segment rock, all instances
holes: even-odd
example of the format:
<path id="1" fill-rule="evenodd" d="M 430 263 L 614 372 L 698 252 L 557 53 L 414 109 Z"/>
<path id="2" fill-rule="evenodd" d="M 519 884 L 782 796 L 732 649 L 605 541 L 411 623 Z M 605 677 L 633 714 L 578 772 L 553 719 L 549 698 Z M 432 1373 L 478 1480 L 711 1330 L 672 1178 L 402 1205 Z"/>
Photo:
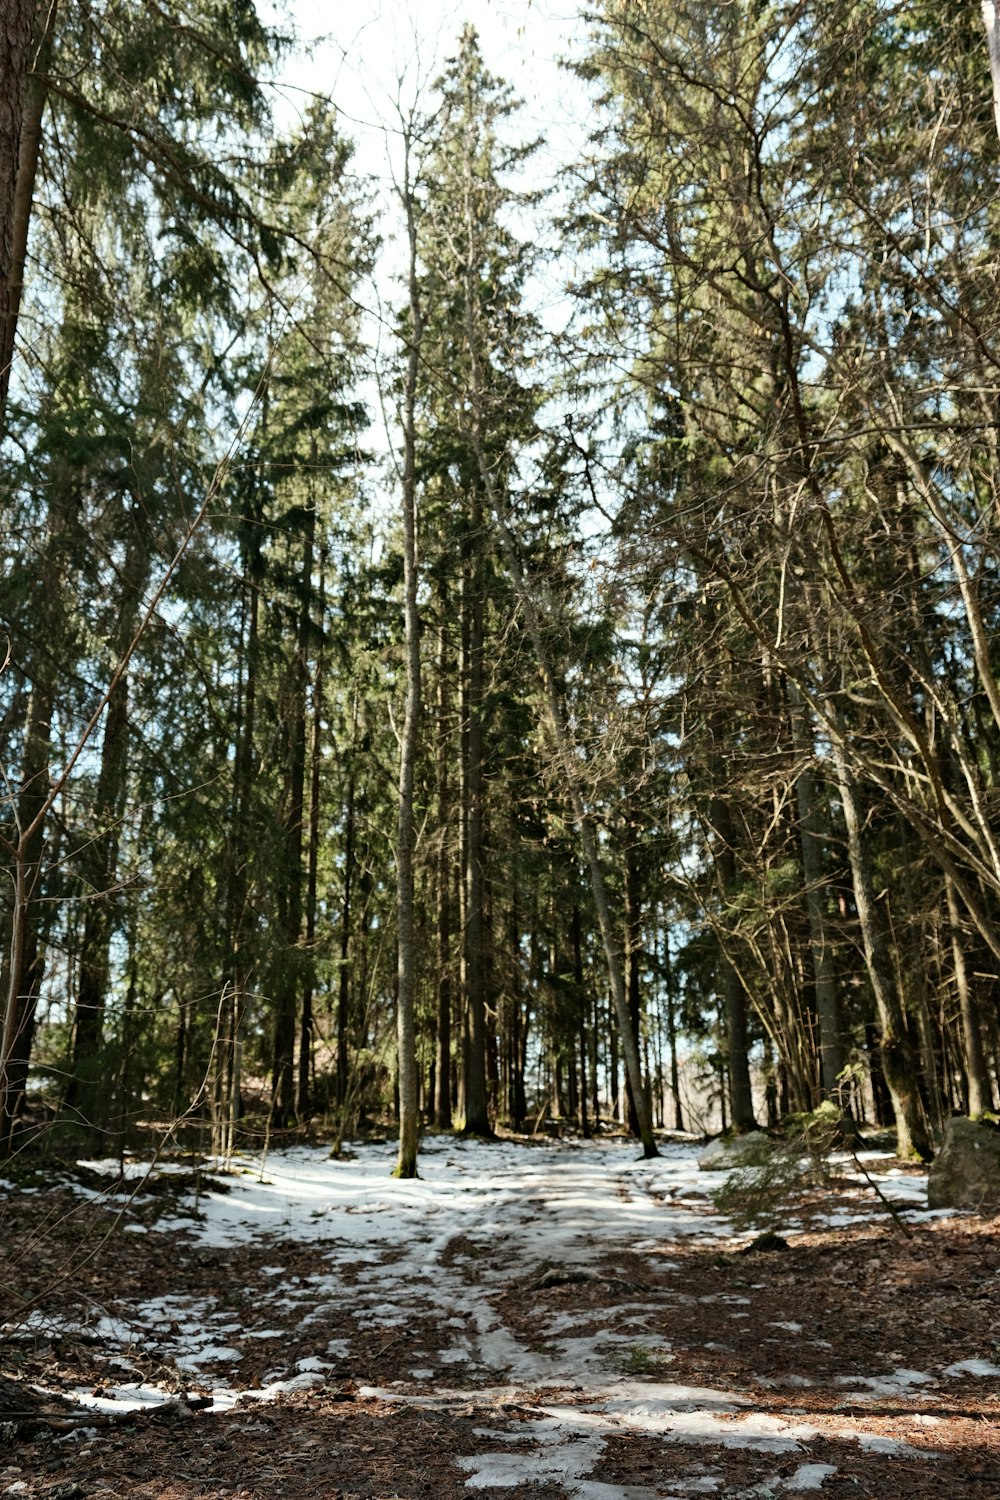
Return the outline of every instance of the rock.
<path id="1" fill-rule="evenodd" d="M 986 1205 L 1000 1206 L 1000 1129 L 991 1124 L 957 1116 L 946 1123 L 943 1146 L 930 1167 L 928 1185 L 928 1204 L 930 1208 L 967 1208 L 978 1209 Z"/>
<path id="2" fill-rule="evenodd" d="M 728 1171 L 741 1166 L 759 1165 L 773 1149 L 773 1141 L 763 1131 L 755 1131 L 733 1137 L 716 1137 L 698 1157 L 698 1168 L 703 1171 Z"/>

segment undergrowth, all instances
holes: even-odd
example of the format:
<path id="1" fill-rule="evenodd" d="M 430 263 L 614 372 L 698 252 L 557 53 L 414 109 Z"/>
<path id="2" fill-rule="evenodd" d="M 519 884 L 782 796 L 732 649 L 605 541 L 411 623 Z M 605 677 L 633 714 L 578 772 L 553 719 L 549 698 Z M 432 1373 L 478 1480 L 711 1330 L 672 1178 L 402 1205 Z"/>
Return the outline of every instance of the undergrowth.
<path id="1" fill-rule="evenodd" d="M 843 1144 L 842 1114 L 832 1103 L 826 1102 L 814 1111 L 787 1117 L 782 1137 L 762 1137 L 759 1143 L 747 1146 L 739 1166 L 729 1171 L 723 1183 L 710 1194 L 716 1209 L 730 1220 L 738 1230 L 774 1230 L 780 1225 L 803 1192 L 828 1185 L 831 1175 L 829 1157 L 831 1152 Z"/>

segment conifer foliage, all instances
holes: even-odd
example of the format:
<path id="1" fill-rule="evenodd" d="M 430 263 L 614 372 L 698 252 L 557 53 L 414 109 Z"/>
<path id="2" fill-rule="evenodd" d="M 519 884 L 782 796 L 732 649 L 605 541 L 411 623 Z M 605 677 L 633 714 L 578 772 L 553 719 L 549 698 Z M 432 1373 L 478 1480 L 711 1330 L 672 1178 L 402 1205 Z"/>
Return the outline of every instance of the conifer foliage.
<path id="1" fill-rule="evenodd" d="M 11 1152 L 41 1132 L 122 1151 L 153 1121 L 199 1134 L 223 1157 L 244 1141 L 324 1125 L 338 1142 L 368 1119 L 400 1127 L 399 1176 L 416 1174 L 420 1129 L 630 1129 L 652 1155 L 656 1128 L 772 1124 L 830 1101 L 849 1120 L 894 1126 L 900 1156 L 930 1157 L 948 1114 L 1000 1106 L 1000 738 L 997 400 L 1000 348 L 996 138 L 979 16 L 830 0 L 814 5 L 603 0 L 578 21 L 594 105 L 591 146 L 565 175 L 558 216 L 537 190 L 539 151 L 469 25 L 406 121 L 396 203 L 408 261 L 393 316 L 372 348 L 379 224 L 333 101 L 315 99 L 292 131 L 277 128 L 267 105 L 285 45 L 247 0 L 8 6 L 0 96 L 0 616 L 7 645 L 0 685 L 0 1151 Z M 374 374 L 386 396 L 388 451 L 373 419 Z M 560 278 L 557 319 L 541 301 Z"/>

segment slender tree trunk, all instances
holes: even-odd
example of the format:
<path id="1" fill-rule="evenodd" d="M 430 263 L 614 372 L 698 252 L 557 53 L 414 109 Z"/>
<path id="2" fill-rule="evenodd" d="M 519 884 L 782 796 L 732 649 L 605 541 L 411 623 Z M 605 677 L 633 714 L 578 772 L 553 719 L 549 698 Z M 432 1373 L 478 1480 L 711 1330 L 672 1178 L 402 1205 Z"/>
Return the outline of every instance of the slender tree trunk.
<path id="1" fill-rule="evenodd" d="M 591 1109 L 595 1129 L 599 1129 L 601 1114 L 600 1103 L 600 1048 L 599 1041 L 601 1030 L 600 1020 L 601 1012 L 601 1002 L 592 981 L 593 995 L 589 1029 L 590 1035 L 589 1057 L 590 1065 Z"/>
<path id="2" fill-rule="evenodd" d="M 442 1130 L 450 1129 L 452 1121 L 451 1071 L 452 973 L 451 930 L 451 884 L 449 826 L 451 817 L 450 756 L 450 737 L 448 733 L 448 640 L 447 636 L 448 596 L 447 580 L 442 569 L 439 581 L 440 622 L 438 636 L 437 681 L 437 736 L 436 787 L 439 841 L 438 845 L 436 879 L 437 919 L 437 1011 L 435 1089 L 434 1112 L 437 1125 Z"/>
<path id="3" fill-rule="evenodd" d="M 804 704 L 795 683 L 789 682 L 790 712 L 794 743 L 801 762 L 795 782 L 798 817 L 798 828 L 804 879 L 819 1036 L 820 1081 L 824 1098 L 835 1098 L 838 1086 L 837 1081 L 848 1060 L 828 928 L 825 893 L 824 823 L 820 798 L 813 769 L 811 737 Z"/>
<path id="4" fill-rule="evenodd" d="M 588 1089 L 588 1049 L 586 1019 L 587 1009 L 584 974 L 581 914 L 579 903 L 574 901 L 572 916 L 572 931 L 575 1001 L 577 1010 L 577 1043 L 579 1051 L 580 1084 L 579 1089 L 579 1122 L 582 1136 L 588 1140 L 592 1135 L 588 1115 L 587 1099 Z"/>
<path id="5" fill-rule="evenodd" d="M 355 698 L 353 726 L 345 810 L 344 870 L 340 917 L 340 945 L 338 975 L 337 1029 L 337 1101 L 343 1107 L 347 1098 L 349 1074 L 350 997 L 350 964 L 352 905 L 354 881 L 356 806 L 356 756 L 357 698 Z"/>
<path id="6" fill-rule="evenodd" d="M 282 714 L 286 739 L 285 790 L 282 807 L 280 908 L 283 931 L 283 961 L 280 965 L 276 1000 L 272 1068 L 272 1120 L 279 1128 L 290 1124 L 295 1106 L 295 1045 L 300 990 L 305 988 L 302 981 L 303 903 L 303 865 L 309 666 L 313 629 L 312 617 L 315 508 L 310 505 L 303 544 L 300 578 L 300 604 L 295 653 L 285 677 Z"/>
<path id="7" fill-rule="evenodd" d="M 24 1101 L 42 967 L 39 897 L 45 839 L 45 825 L 42 813 L 49 791 L 49 760 L 51 752 L 51 722 L 55 699 L 55 686 L 53 670 L 40 671 L 30 693 L 21 786 L 18 797 L 17 824 L 20 833 L 14 852 L 14 886 L 11 926 L 11 945 L 6 967 L 6 995 L 0 1046 L 0 1155 L 11 1149 L 17 1121 Z"/>
<path id="8" fill-rule="evenodd" d="M 741 979 L 729 955 L 722 948 L 720 958 L 724 1008 L 727 1068 L 732 1125 L 737 1132 L 756 1129 L 748 1057 L 748 1027 L 746 993 Z M 723 798 L 717 798 L 712 803 L 711 821 L 717 835 L 713 854 L 723 903 L 728 905 L 735 897 L 737 885 L 733 829 L 729 806 Z"/>
<path id="9" fill-rule="evenodd" d="M 127 785 L 129 724 L 129 680 L 125 675 L 118 682 L 107 704 L 99 772 L 93 811 L 94 832 L 84 856 L 83 867 L 87 886 L 83 937 L 80 950 L 72 1067 L 65 1099 L 66 1106 L 97 1131 L 106 1124 L 107 1089 L 103 1086 L 101 1056 L 103 1019 L 110 971 L 109 953 L 114 924 L 116 898 L 113 889 L 117 874 L 121 819 Z M 138 498 L 130 518 L 133 529 L 122 570 L 123 585 L 117 626 L 110 641 L 112 667 L 121 661 L 137 629 L 142 593 L 149 575 L 150 541 L 142 498 Z"/>
<path id="10" fill-rule="evenodd" d="M 671 1091 L 674 1103 L 674 1128 L 678 1131 L 684 1131 L 683 1115 L 680 1094 L 679 1063 L 678 1059 L 673 967 L 667 936 L 665 932 L 664 937 L 664 957 L 668 1039 L 670 1054 Z"/>
<path id="11" fill-rule="evenodd" d="M 404 628 L 406 681 L 404 714 L 400 745 L 398 813 L 396 847 L 397 895 L 397 1073 L 399 1096 L 399 1153 L 395 1174 L 405 1179 L 417 1176 L 418 1130 L 415 1031 L 416 956 L 414 945 L 414 791 L 421 695 L 419 621 L 417 595 L 416 440 L 415 426 L 417 381 L 423 330 L 423 319 L 417 271 L 416 201 L 410 183 L 410 139 L 406 141 L 403 205 L 406 216 L 408 244 L 409 342 L 404 391 L 403 424 L 404 455 L 402 481 Z"/>
<path id="12" fill-rule="evenodd" d="M 182 995 L 175 990 L 174 992 L 178 1007 L 178 1015 L 176 1039 L 174 1051 L 174 1071 L 173 1112 L 175 1116 L 182 1111 L 188 1062 L 189 1040 L 188 1007 Z"/>
<path id="13" fill-rule="evenodd" d="M 902 1160 L 916 1156 L 928 1161 L 933 1153 L 916 1083 L 916 1064 L 907 1034 L 904 1011 L 894 980 L 892 966 L 878 922 L 857 790 L 839 737 L 832 738 L 832 746 L 848 839 L 848 851 L 856 906 L 869 977 L 879 1019 L 881 1033 L 880 1046 L 883 1070 L 892 1101 L 897 1131 L 897 1153 Z"/>
<path id="14" fill-rule="evenodd" d="M 308 1119 L 311 1108 L 311 1067 L 314 1021 L 313 1009 L 315 961 L 322 770 L 323 723 L 325 675 L 323 654 L 321 648 L 317 653 L 314 675 L 310 745 L 310 783 L 305 924 L 305 947 L 309 969 L 302 1004 L 295 1110 L 299 1120 Z M 324 619 L 326 554 L 322 547 L 318 604 L 320 621 Z"/>
<path id="15" fill-rule="evenodd" d="M 230 948 L 229 970 L 223 981 L 216 1014 L 211 1086 L 212 1152 L 217 1157 L 228 1160 L 235 1146 L 235 1126 L 240 1110 L 240 1034 L 252 972 L 250 945 L 250 827 L 256 766 L 254 744 L 257 690 L 259 607 L 257 579 L 259 575 L 259 534 L 250 516 L 244 567 L 241 630 L 245 676 L 237 705 L 228 860 L 227 928 Z"/>
<path id="16" fill-rule="evenodd" d="M 638 865 L 634 842 L 628 839 L 625 853 L 624 906 L 625 946 L 625 977 L 628 1000 L 628 1013 L 632 1033 L 638 1046 L 641 1030 L 642 911 Z M 625 1088 L 627 1122 L 632 1135 L 639 1135 L 638 1114 L 630 1082 L 626 1075 Z"/>
<path id="17" fill-rule="evenodd" d="M 1000 137 L 1000 0 L 981 0 L 982 14 L 987 36 L 989 59 L 993 91 L 993 100 L 994 116 L 998 137 Z"/>
<path id="18" fill-rule="evenodd" d="M 463 867 L 465 887 L 463 949 L 463 999 L 466 1028 L 465 1131 L 480 1135 L 492 1135 L 488 1108 L 485 974 L 484 969 L 484 892 L 483 883 L 484 827 L 483 667 L 484 647 L 482 500 L 479 485 L 470 494 L 463 604 L 465 645 L 464 688 L 463 826 L 464 830 Z"/>
<path id="19" fill-rule="evenodd" d="M 955 891 L 951 879 L 945 875 L 945 889 L 948 909 L 956 990 L 958 995 L 963 1045 L 964 1069 L 967 1081 L 968 1114 L 975 1117 L 992 1108 L 992 1092 L 984 1052 L 979 1018 L 970 992 L 964 954 L 963 937 Z"/>

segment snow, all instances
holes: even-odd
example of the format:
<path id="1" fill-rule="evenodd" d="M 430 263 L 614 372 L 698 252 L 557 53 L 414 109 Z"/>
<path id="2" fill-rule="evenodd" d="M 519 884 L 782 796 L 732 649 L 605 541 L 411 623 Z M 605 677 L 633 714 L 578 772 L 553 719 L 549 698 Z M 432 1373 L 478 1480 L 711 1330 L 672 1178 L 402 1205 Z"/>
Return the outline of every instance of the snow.
<path id="1" fill-rule="evenodd" d="M 982 1359 L 969 1359 L 949 1365 L 943 1372 L 947 1376 L 955 1378 L 965 1375 L 983 1378 L 995 1378 L 1000 1377 L 1000 1366 L 988 1360 Z"/>
<path id="2" fill-rule="evenodd" d="M 79 1390 L 74 1393 L 74 1400 L 78 1405 L 102 1412 L 121 1412 L 143 1410 L 161 1406 L 171 1398 L 161 1387 L 142 1383 L 128 1383 L 110 1387 L 102 1387 L 98 1395 L 90 1390 Z"/>
<path id="3" fill-rule="evenodd" d="M 922 1388 L 935 1387 L 938 1383 L 932 1376 L 924 1372 L 906 1369 L 898 1369 L 891 1374 L 875 1377 L 840 1376 L 836 1378 L 835 1384 L 852 1388 L 849 1399 L 852 1404 L 862 1404 L 886 1398 L 909 1399 L 917 1396 Z"/>
<path id="4" fill-rule="evenodd" d="M 260 1389 L 245 1391 L 234 1385 L 241 1354 L 233 1336 L 280 1341 L 291 1322 L 302 1336 L 330 1304 L 348 1307 L 357 1329 L 402 1330 L 426 1314 L 452 1337 L 439 1352 L 411 1347 L 409 1379 L 386 1387 L 361 1387 L 359 1398 L 448 1410 L 490 1409 L 491 1426 L 478 1429 L 484 1450 L 461 1458 L 469 1493 L 494 1487 L 522 1494 L 538 1483 L 559 1485 L 572 1500 L 645 1500 L 653 1492 L 597 1479 L 607 1440 L 629 1433 L 655 1437 L 665 1445 L 709 1444 L 793 1456 L 820 1431 L 793 1413 L 772 1416 L 738 1392 L 633 1377 L 655 1360 L 654 1376 L 674 1357 L 662 1333 L 664 1304 L 622 1295 L 595 1330 L 593 1315 L 571 1306 L 543 1316 L 531 1348 L 502 1319 L 503 1298 L 515 1277 L 537 1285 L 548 1270 L 593 1277 L 595 1246 L 627 1245 L 655 1268 L 670 1268 L 669 1247 L 689 1238 L 731 1249 L 741 1239 L 706 1197 L 694 1142 L 672 1142 L 652 1161 L 642 1160 L 631 1142 L 481 1143 L 438 1137 L 423 1142 L 418 1180 L 391 1180 L 395 1146 L 355 1146 L 353 1159 L 332 1159 L 320 1148 L 298 1147 L 270 1155 L 264 1163 L 240 1156 L 228 1167 L 224 1194 L 206 1177 L 196 1203 L 152 1227 L 194 1247 L 234 1248 L 250 1241 L 281 1251 L 292 1242 L 315 1245 L 327 1267 L 320 1275 L 290 1276 L 278 1259 L 261 1269 L 274 1291 L 257 1299 L 268 1326 L 247 1331 L 212 1297 L 166 1296 L 134 1302 L 125 1316 L 103 1316 L 91 1325 L 113 1354 L 145 1340 L 161 1360 L 213 1387 L 212 1410 L 228 1410 L 240 1398 L 261 1402 L 323 1385 L 334 1360 L 349 1360 L 352 1340 L 319 1338 L 314 1354 L 270 1372 Z M 841 1378 L 857 1404 L 887 1396 L 914 1401 L 938 1382 L 922 1371 L 898 1369 L 891 1373 Z M 77 1393 L 81 1403 L 104 1411 L 136 1409 L 172 1399 L 160 1386 L 124 1382 L 96 1395 Z M 891 1170 L 880 1178 L 883 1190 L 913 1217 L 925 1214 L 927 1179 Z M 774 1492 L 818 1490 L 837 1471 L 828 1464 L 803 1462 L 785 1479 L 773 1479 Z M 871 1453 L 927 1456 L 898 1441 L 852 1428 L 822 1434 L 856 1442 Z M 667 1492 L 676 1499 L 716 1491 L 720 1480 L 704 1473 L 673 1476 Z M 728 1319 L 748 1318 L 759 1284 L 746 1295 L 704 1296 Z M 981 1358 L 950 1366 L 944 1376 L 1000 1377 L 1000 1368 Z M 885 1207 L 869 1192 L 846 1219 L 885 1219 Z M 803 1336 L 799 1322 L 771 1322 L 781 1343 Z M 119 1162 L 91 1162 L 89 1168 L 118 1177 Z M 460 1271 L 475 1256 L 478 1286 Z M 772 1385 L 808 1386 L 806 1378 L 791 1375 Z M 521 1412 L 515 1425 L 503 1410 L 516 1400 Z M 129 1162 L 128 1177 L 140 1178 L 147 1166 Z M 694 1298 L 672 1292 L 674 1305 Z"/>
<path id="5" fill-rule="evenodd" d="M 826 1479 L 834 1476 L 838 1472 L 834 1465 L 819 1463 L 801 1465 L 786 1482 L 789 1490 L 819 1490 Z"/>

